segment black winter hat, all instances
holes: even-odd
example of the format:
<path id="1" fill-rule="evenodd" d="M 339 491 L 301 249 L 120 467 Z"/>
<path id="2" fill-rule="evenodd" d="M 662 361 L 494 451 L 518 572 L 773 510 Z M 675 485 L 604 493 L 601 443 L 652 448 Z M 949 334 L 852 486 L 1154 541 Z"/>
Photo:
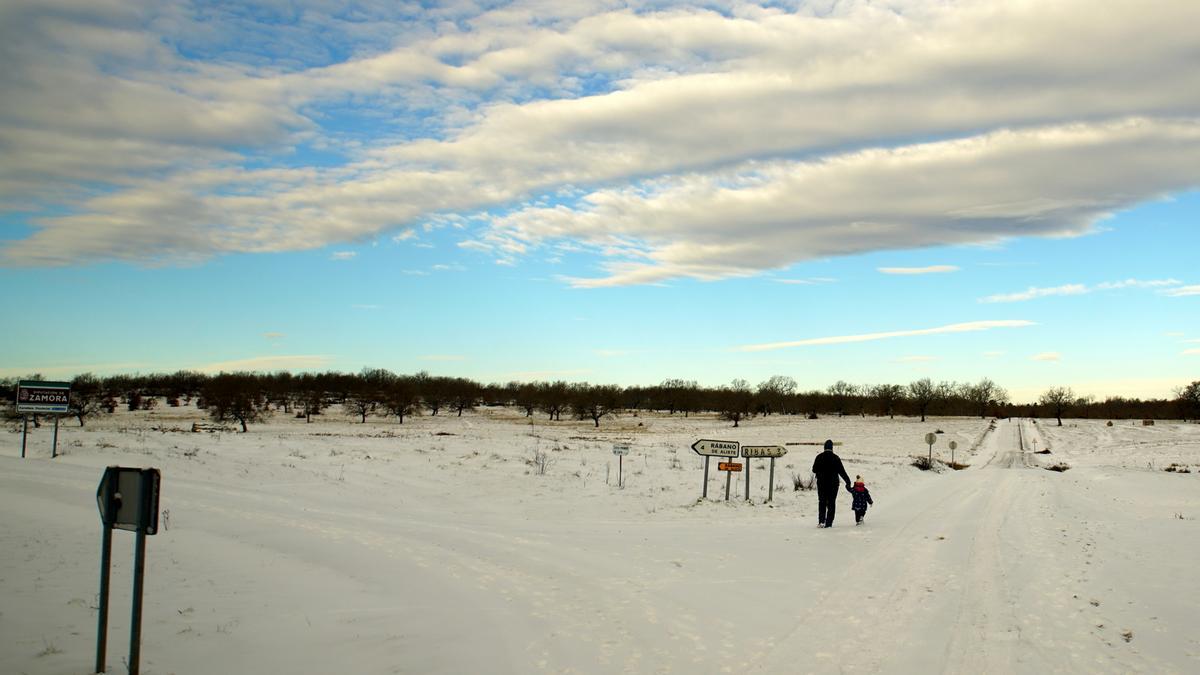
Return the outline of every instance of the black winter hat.
<path id="1" fill-rule="evenodd" d="M 826 440 L 824 444 L 824 449 L 827 450 L 832 450 L 834 446 L 833 441 L 831 440 Z"/>

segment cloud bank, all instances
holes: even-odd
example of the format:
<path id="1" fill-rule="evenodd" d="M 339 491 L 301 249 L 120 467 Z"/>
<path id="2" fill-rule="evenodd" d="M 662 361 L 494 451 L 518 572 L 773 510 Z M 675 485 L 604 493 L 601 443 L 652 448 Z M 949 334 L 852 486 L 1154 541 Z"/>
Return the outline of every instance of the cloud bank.
<path id="1" fill-rule="evenodd" d="M 0 50 L 7 67 L 0 75 L 0 206 L 17 215 L 18 228 L 0 247 L 0 262 L 8 266 L 77 264 L 113 260 L 157 264 L 192 262 L 223 253 L 301 250 L 382 237 L 411 238 L 415 228 L 461 227 L 463 248 L 511 265 L 544 246 L 577 245 L 601 261 L 594 277 L 570 280 L 583 287 L 753 275 L 815 258 L 1032 236 L 1078 236 L 1112 212 L 1200 185 L 1200 68 L 1194 67 L 1197 3 L 1114 1 L 1101 12 L 1081 0 L 1052 3 L 892 1 L 887 6 L 853 2 L 822 8 L 731 3 L 707 9 L 653 2 L 615 9 L 602 2 L 509 5 L 491 9 L 455 4 L 415 12 L 400 4 L 337 9 L 316 0 L 251 13 L 170 2 L 42 3 L 17 0 L 0 7 Z"/>
<path id="2" fill-rule="evenodd" d="M 901 337 L 985 331 L 997 328 L 1012 328 L 1034 326 L 1034 322 L 1023 320 L 989 320 L 954 324 L 932 328 L 816 338 L 793 341 L 746 345 L 737 348 L 737 351 L 752 352 L 807 346 L 853 343 L 872 341 Z"/>

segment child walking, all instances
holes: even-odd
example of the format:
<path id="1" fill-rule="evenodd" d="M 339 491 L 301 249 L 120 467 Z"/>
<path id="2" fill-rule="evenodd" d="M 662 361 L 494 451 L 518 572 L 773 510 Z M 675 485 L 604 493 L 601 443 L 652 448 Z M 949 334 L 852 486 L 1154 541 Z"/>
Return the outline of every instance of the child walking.
<path id="1" fill-rule="evenodd" d="M 857 526 L 861 524 L 865 515 L 868 505 L 873 505 L 872 497 L 866 487 L 861 475 L 857 475 L 851 491 L 852 499 L 853 497 L 852 509 L 854 512 Z"/>

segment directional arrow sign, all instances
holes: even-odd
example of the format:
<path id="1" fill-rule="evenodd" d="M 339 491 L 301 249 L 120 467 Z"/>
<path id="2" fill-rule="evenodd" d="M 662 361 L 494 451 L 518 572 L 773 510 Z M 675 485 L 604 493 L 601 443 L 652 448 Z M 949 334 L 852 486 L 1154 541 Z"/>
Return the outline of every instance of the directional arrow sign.
<path id="1" fill-rule="evenodd" d="M 775 458 L 784 456 L 788 452 L 783 446 L 771 445 L 769 446 L 742 446 L 741 451 L 742 457 L 749 458 Z"/>
<path id="2" fill-rule="evenodd" d="M 691 448 L 699 455 L 708 456 L 737 457 L 739 453 L 740 446 L 739 442 L 733 441 L 712 440 L 708 439 L 701 439 L 692 444 Z"/>

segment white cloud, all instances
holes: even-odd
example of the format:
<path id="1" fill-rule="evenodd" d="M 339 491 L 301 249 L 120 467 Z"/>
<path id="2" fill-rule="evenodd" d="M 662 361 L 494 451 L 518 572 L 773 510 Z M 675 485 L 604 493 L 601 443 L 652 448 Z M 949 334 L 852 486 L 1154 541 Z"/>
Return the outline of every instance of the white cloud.
<path id="1" fill-rule="evenodd" d="M 171 3 L 46 5 L 33 2 L 6 7 L 0 38 L 6 50 L 0 97 L 0 201 L 32 209 L 32 234 L 5 243 L 0 256 L 8 265 L 65 265 L 101 260 L 172 262 L 228 253 L 311 249 L 421 226 L 458 227 L 509 264 L 543 241 L 610 245 L 604 276 L 577 285 L 643 284 L 680 276 L 706 279 L 751 274 L 818 257 L 943 244 L 986 243 L 1007 237 L 1076 235 L 1112 211 L 1200 184 L 1199 69 L 1189 67 L 1200 5 L 1113 0 L 1097 13 L 1092 3 L 939 3 L 898 0 L 885 6 L 854 2 L 792 11 L 743 4 L 727 12 L 663 5 L 628 9 L 587 2 L 487 9 L 457 2 L 412 13 L 384 2 L 356 9 L 353 22 L 322 4 L 307 6 L 282 29 L 271 15 L 183 11 Z M 338 160 L 298 167 L 296 147 L 319 148 Z M 463 217 L 494 207 L 509 215 L 472 226 Z M 357 112 L 354 125 L 339 124 L 338 110 Z M 912 144 L 913 137 L 960 140 Z M 218 53 L 220 62 L 188 55 Z"/>
<path id="2" fill-rule="evenodd" d="M 1057 362 L 1061 360 L 1061 354 L 1057 352 L 1042 352 L 1031 357 L 1031 360 L 1049 362 Z"/>
<path id="3" fill-rule="evenodd" d="M 1098 291 L 1117 290 L 1129 288 L 1145 289 L 1150 288 L 1159 288 L 1177 285 L 1182 282 L 1173 279 L 1161 280 L 1143 280 L 1130 279 L 1116 282 L 1103 282 L 1091 287 L 1083 284 L 1069 284 L 1056 287 L 1044 288 L 1031 287 L 1024 291 L 1015 293 L 991 295 L 980 299 L 980 302 L 990 303 L 1017 302 L 1052 296 L 1081 295 Z"/>
<path id="4" fill-rule="evenodd" d="M 853 335 L 815 338 L 786 342 L 746 345 L 738 347 L 736 351 L 763 351 L 794 347 L 865 342 L 899 337 L 984 331 L 999 328 L 1026 327 L 1036 325 L 1034 322 L 1022 320 L 990 320 L 954 324 L 932 328 Z"/>
<path id="5" fill-rule="evenodd" d="M 837 279 L 821 277 L 815 277 L 811 278 L 801 279 L 777 278 L 773 279 L 775 282 L 784 284 L 795 285 L 815 285 L 832 283 L 836 282 Z"/>
<path id="6" fill-rule="evenodd" d="M 416 231 L 411 228 L 407 228 L 398 234 L 392 237 L 392 241 L 398 243 L 414 239 L 417 235 Z"/>
<path id="7" fill-rule="evenodd" d="M 194 369 L 206 373 L 244 371 L 255 371 L 266 372 L 280 370 L 318 370 L 325 367 L 332 361 L 332 357 L 321 355 L 281 355 L 277 356 L 263 356 L 219 362 L 198 366 Z"/>
<path id="8" fill-rule="evenodd" d="M 350 260 L 357 256 L 357 252 L 351 251 L 339 251 L 331 253 L 330 260 L 341 261 Z"/>
<path id="9" fill-rule="evenodd" d="M 285 333 L 279 332 L 263 332 L 263 337 L 269 340 L 277 340 L 281 339 L 285 337 Z"/>
<path id="10" fill-rule="evenodd" d="M 877 269 L 880 273 L 892 275 L 919 275 L 955 272 L 960 271 L 960 267 L 949 265 L 934 265 L 936 266 L 918 267 L 913 268 L 903 267 L 882 267 Z"/>
<path id="11" fill-rule="evenodd" d="M 1182 352 L 1183 355 L 1200 355 L 1200 348 L 1193 349 L 1187 349 Z"/>
<path id="12" fill-rule="evenodd" d="M 1162 291 L 1162 294 L 1172 297 L 1180 297 L 1200 295 L 1200 285 L 1190 285 L 1174 289 Z"/>

